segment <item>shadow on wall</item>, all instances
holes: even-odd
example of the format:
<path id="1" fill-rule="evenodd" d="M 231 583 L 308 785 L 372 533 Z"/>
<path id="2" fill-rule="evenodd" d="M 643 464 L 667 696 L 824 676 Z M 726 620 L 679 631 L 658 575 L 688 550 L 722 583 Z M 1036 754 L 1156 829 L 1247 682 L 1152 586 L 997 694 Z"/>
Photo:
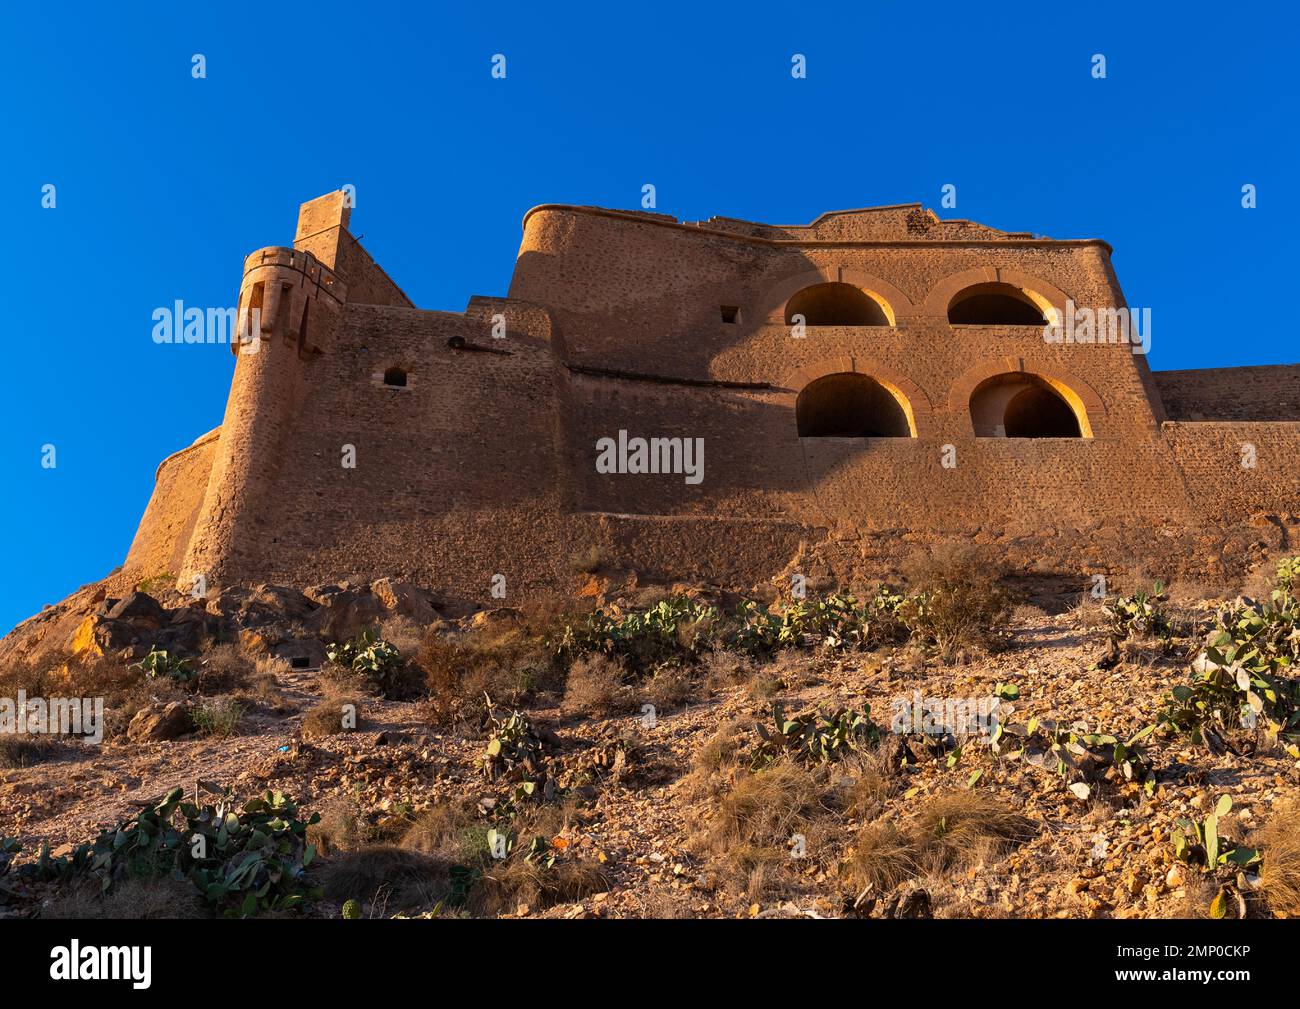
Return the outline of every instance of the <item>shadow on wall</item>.
<path id="1" fill-rule="evenodd" d="M 1082 400 L 1059 382 L 1019 372 L 987 379 L 958 417 L 945 400 L 954 383 L 978 361 L 1005 361 L 1017 351 L 1002 343 L 1008 327 L 1023 327 L 1022 337 L 1044 326 L 1053 303 L 1007 283 L 974 282 L 926 311 L 893 286 L 854 269 L 829 269 L 802 250 L 772 250 L 728 242 L 722 248 L 668 231 L 655 236 L 660 253 L 628 273 L 622 248 L 589 254 L 582 234 L 554 235 L 565 253 L 526 249 L 515 267 L 521 293 L 554 291 L 554 350 L 576 370 L 565 378 L 567 464 L 578 508 L 638 513 L 705 511 L 713 501 L 741 497 L 760 512 L 779 508 L 761 494 L 812 493 L 838 471 L 869 486 L 873 498 L 925 471 L 942 441 L 975 437 L 1048 440 L 1092 437 Z M 703 483 L 645 478 L 628 482 L 595 470 L 597 440 L 623 438 L 703 439 L 708 477 Z M 565 226 L 588 234 L 596 247 L 608 236 L 578 215 Z M 647 272 L 672 265 L 669 283 L 649 284 Z M 781 334 L 794 325 L 808 331 L 805 339 L 786 345 Z M 976 331 L 957 336 L 955 327 L 1002 327 L 985 339 Z M 1061 458 L 1077 459 L 1079 446 L 1063 446 Z M 603 292 L 595 309 L 586 286 Z M 1061 471 L 1079 473 L 1073 461 Z M 792 380 L 802 366 L 809 374 Z"/>

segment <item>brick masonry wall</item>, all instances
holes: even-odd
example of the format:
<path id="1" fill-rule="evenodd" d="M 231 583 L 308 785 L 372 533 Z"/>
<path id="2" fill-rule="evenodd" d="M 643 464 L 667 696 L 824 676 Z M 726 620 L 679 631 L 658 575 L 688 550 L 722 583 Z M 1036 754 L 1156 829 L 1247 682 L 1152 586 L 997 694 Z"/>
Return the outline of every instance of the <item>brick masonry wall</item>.
<path id="1" fill-rule="evenodd" d="M 911 207 L 828 216 L 803 229 L 721 220 L 694 227 L 666 226 L 665 216 L 544 207 L 529 214 L 509 298 L 472 298 L 465 314 L 415 310 L 351 237 L 338 201 L 314 201 L 299 228 L 316 256 L 339 270 L 336 295 L 312 303 L 312 346 L 296 352 L 293 332 L 269 335 L 269 354 L 238 362 L 220 440 L 166 463 L 126 565 L 144 576 L 165 571 L 178 555 L 213 581 L 315 582 L 397 575 L 487 603 L 491 575 L 506 574 L 509 595 L 573 580 L 575 555 L 596 546 L 608 560 L 658 576 L 752 583 L 797 565 L 854 579 L 922 544 L 946 538 L 995 545 L 1019 566 L 1082 572 L 1134 560 L 1211 571 L 1226 571 L 1295 534 L 1300 424 L 1169 422 L 1157 392 L 1169 395 L 1171 417 L 1185 416 L 1194 400 L 1228 418 L 1257 416 L 1265 403 L 1293 403 L 1294 368 L 1155 374 L 1128 347 L 1050 345 L 1037 326 L 950 327 L 946 303 L 962 286 L 999 279 L 1031 290 L 1053 305 L 1123 305 L 1104 243 L 1039 241 L 964 222 L 942 222 Z M 872 375 L 908 402 L 916 438 L 856 440 L 799 438 L 794 415 L 799 391 L 817 377 L 847 370 Z M 970 417 L 970 393 L 991 375 L 1024 370 L 1072 390 L 1093 437 L 1081 439 L 975 438 Z M 804 285 L 838 278 L 870 290 L 889 304 L 894 326 L 813 327 L 796 339 L 782 320 L 784 302 Z M 680 475 L 597 474 L 596 442 L 623 429 L 631 436 L 705 439 L 705 480 L 692 486 Z M 1256 470 L 1233 469 L 1241 442 L 1258 448 Z M 405 388 L 383 385 L 390 367 L 406 371 Z M 739 306 L 739 322 L 723 322 L 722 305 Z M 493 339 L 494 315 L 505 317 L 506 338 Z M 355 450 L 356 468 L 341 465 L 345 445 Z M 949 446 L 957 465 L 941 465 Z"/>
<path id="2" fill-rule="evenodd" d="M 1228 522 L 1253 519 L 1269 513 L 1294 522 L 1300 514 L 1300 422 L 1168 422 L 1164 429 L 1191 497 L 1202 514 L 1214 520 Z"/>
<path id="3" fill-rule="evenodd" d="M 1155 383 L 1170 419 L 1184 421 L 1227 420 L 1300 421 L 1300 365 L 1264 366 L 1154 372 Z"/>
<path id="4" fill-rule="evenodd" d="M 145 578 L 167 574 L 176 575 L 181 567 L 185 550 L 198 517 L 220 434 L 219 429 L 200 437 L 193 444 L 165 459 L 158 468 L 153 491 L 123 566 Z"/>

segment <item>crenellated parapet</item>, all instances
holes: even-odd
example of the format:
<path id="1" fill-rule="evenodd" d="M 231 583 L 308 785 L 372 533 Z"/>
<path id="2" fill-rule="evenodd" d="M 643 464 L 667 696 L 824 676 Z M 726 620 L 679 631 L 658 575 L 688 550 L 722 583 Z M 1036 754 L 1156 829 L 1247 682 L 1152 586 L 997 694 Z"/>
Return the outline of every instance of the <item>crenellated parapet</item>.
<path id="1" fill-rule="evenodd" d="M 347 300 L 347 286 L 337 274 L 323 264 L 310 252 L 286 247 L 270 246 L 246 256 L 239 300 L 239 342 L 231 344 L 233 353 L 248 355 L 258 340 L 278 339 L 282 344 L 296 349 L 300 357 L 321 353 L 328 344 L 327 336 L 337 322 L 339 311 Z"/>

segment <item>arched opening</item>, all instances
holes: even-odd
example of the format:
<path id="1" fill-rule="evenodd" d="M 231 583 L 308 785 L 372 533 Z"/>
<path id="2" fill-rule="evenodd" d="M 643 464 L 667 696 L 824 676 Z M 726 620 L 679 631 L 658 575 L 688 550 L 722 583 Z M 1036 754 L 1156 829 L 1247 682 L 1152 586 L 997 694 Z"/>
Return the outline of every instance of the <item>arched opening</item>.
<path id="1" fill-rule="evenodd" d="M 840 282 L 827 282 L 806 287 L 793 295 L 786 304 L 785 317 L 786 324 L 793 324 L 795 315 L 801 315 L 806 326 L 891 326 L 888 314 L 879 302 L 856 286 Z"/>
<path id="2" fill-rule="evenodd" d="M 1018 287 L 1003 283 L 988 283 L 971 286 L 957 293 L 948 305 L 948 322 L 954 325 L 991 325 L 1014 326 L 1025 325 L 1044 326 L 1048 323 L 1044 313 L 1045 305 Z"/>
<path id="3" fill-rule="evenodd" d="M 305 355 L 307 344 L 309 308 L 311 302 L 309 298 L 305 298 L 303 304 L 303 310 L 299 326 L 297 347 L 299 355 Z"/>
<path id="4" fill-rule="evenodd" d="M 383 381 L 384 385 L 396 387 L 406 387 L 407 383 L 407 375 L 406 371 L 399 367 L 394 366 L 386 370 L 384 374 Z"/>
<path id="5" fill-rule="evenodd" d="M 987 379 L 972 392 L 970 404 L 972 423 L 977 437 L 1037 438 L 1084 438 L 1087 423 L 1081 403 L 1072 404 L 1055 384 L 1035 375 L 1023 373 L 1011 373 Z"/>
<path id="6" fill-rule="evenodd" d="M 837 373 L 814 380 L 801 391 L 796 401 L 796 418 L 799 437 L 831 437 L 852 438 L 875 437 L 911 437 L 912 430 L 907 411 L 898 397 L 875 379 L 857 373 Z"/>

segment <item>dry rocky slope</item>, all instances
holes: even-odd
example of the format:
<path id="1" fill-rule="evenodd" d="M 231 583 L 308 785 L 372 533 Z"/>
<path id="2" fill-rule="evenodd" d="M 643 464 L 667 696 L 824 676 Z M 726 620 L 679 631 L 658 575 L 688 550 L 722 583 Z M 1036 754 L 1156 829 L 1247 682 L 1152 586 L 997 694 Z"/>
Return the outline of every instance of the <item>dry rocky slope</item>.
<path id="1" fill-rule="evenodd" d="M 543 612 L 457 610 L 416 586 L 387 578 L 366 586 L 236 587 L 195 602 L 168 590 L 111 595 L 94 585 L 19 627 L 0 648 L 0 695 L 106 696 L 109 734 L 100 746 L 64 741 L 43 748 L 10 744 L 0 753 L 0 833 L 22 846 L 0 883 L 0 916 L 181 913 L 175 900 L 100 904 L 33 866 L 43 843 L 58 859 L 171 790 L 229 787 L 237 800 L 276 790 L 323 819 L 308 830 L 320 854 L 306 875 L 325 892 L 288 914 L 337 917 L 350 897 L 349 915 L 615 917 L 1055 917 L 1286 916 L 1297 912 L 1297 829 L 1286 810 L 1300 797 L 1300 763 L 1293 748 L 1248 731 L 1207 738 L 1162 731 L 1144 737 L 1130 777 L 1085 732 L 1111 733 L 1122 741 L 1153 722 L 1173 689 L 1186 684 L 1219 608 L 1236 593 L 1177 586 L 1167 634 L 1117 634 L 1097 599 L 1044 583 L 1019 585 L 996 629 L 937 646 L 904 634 L 863 647 L 808 634 L 798 647 L 744 652 L 724 647 L 718 628 L 682 626 L 672 662 L 556 649 L 580 605 L 621 617 L 676 598 L 731 614 L 738 597 L 709 586 L 637 586 L 634 574 L 598 570 L 565 605 Z M 998 699 L 1005 726 L 1086 723 L 1057 760 L 1016 756 L 1006 740 L 889 731 L 900 699 Z M 837 711 L 868 713 L 879 735 L 859 727 L 842 734 L 843 760 L 809 758 L 824 736 L 782 750 L 772 704 L 786 715 L 822 710 L 834 735 Z M 379 683 L 326 658 L 327 645 L 352 639 L 370 627 L 402 653 L 401 676 Z M 1221 851 L 1261 850 L 1263 860 L 1204 867 L 1205 837 L 1177 842 L 1216 811 Z M 187 659 L 182 676 L 147 676 L 138 664 L 161 651 Z M 358 725 L 338 725 L 337 711 L 355 703 Z M 506 738 L 504 756 L 490 757 L 493 739 Z"/>

